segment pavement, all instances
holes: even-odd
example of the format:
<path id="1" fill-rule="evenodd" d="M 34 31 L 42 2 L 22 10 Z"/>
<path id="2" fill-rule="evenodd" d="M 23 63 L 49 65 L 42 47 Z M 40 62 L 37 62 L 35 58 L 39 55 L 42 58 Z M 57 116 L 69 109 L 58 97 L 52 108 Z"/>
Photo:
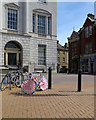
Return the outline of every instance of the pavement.
<path id="1" fill-rule="evenodd" d="M 6 120 L 10 120 L 7 118 L 11 118 L 13 120 L 18 118 L 20 119 L 21 118 L 27 120 L 27 118 L 38 118 L 41 120 L 41 118 L 48 119 L 46 118 L 54 119 L 58 119 L 75 120 L 80 119 L 92 120 L 96 117 L 93 116 L 95 115 L 94 108 L 94 76 L 92 75 L 83 75 L 82 78 L 82 90 L 81 92 L 77 92 L 77 80 L 78 76 L 76 75 L 58 74 L 54 74 L 52 77 L 52 89 L 48 89 L 45 91 L 41 91 L 38 89 L 35 93 L 31 95 L 27 95 L 22 92 L 20 88 L 16 88 L 14 85 L 10 91 L 8 87 L 4 92 L 0 92 L 0 96 L 2 100 L 0 105 L 1 105 L 2 108 L 0 113 L 2 113 L 2 118 L 6 118 Z"/>

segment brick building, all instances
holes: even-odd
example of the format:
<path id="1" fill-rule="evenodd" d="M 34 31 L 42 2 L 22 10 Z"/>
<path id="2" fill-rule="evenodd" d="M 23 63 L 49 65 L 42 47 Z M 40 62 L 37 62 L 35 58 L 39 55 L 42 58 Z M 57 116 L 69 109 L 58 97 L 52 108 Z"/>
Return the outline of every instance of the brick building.
<path id="1" fill-rule="evenodd" d="M 73 31 L 71 35 L 68 39 L 69 49 L 69 72 L 72 73 L 76 73 L 78 70 L 79 61 L 79 57 L 80 53 L 79 54 L 80 50 L 80 48 L 79 44 L 80 46 L 79 41 L 79 33 L 75 31 Z"/>
<path id="2" fill-rule="evenodd" d="M 80 41 L 81 47 L 80 52 L 81 50 L 80 57 L 80 62 L 81 66 L 80 64 L 83 73 L 95 73 L 96 71 L 96 62 L 95 64 L 96 58 L 96 30 L 94 16 L 93 14 L 88 14 L 85 22 L 83 25 L 82 29 L 80 33 Z"/>
<path id="3" fill-rule="evenodd" d="M 79 65 L 82 71 L 82 73 L 96 73 L 96 26 L 94 16 L 93 14 L 88 14 L 86 19 L 84 23 L 82 28 L 77 32 L 73 31 L 72 36 L 68 38 L 69 48 L 69 72 L 73 72 L 78 71 Z M 77 57 L 77 61 L 76 59 Z"/>

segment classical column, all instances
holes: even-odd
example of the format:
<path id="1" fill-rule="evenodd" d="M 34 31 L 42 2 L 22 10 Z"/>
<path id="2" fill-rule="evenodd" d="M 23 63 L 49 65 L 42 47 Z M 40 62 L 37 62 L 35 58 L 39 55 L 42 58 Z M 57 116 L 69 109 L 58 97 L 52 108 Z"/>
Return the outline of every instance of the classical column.
<path id="1" fill-rule="evenodd" d="M 3 20 L 2 15 L 2 0 L 0 0 L 0 18 L 1 16 L 0 21 L 0 30 L 2 30 L 2 18 Z"/>
<path id="2" fill-rule="evenodd" d="M 19 52 L 15 53 L 17 54 L 17 59 L 16 60 L 18 66 L 19 63 Z"/>
<path id="3" fill-rule="evenodd" d="M 29 32 L 28 27 L 29 27 L 28 24 L 29 20 L 27 19 L 29 18 L 28 13 L 28 4 L 27 0 L 25 0 L 27 1 L 23 3 L 23 29 L 24 33 L 28 33 Z"/>
<path id="4" fill-rule="evenodd" d="M 5 57 L 6 61 L 6 65 L 8 65 L 8 53 L 6 51 L 6 59 Z"/>
<path id="5" fill-rule="evenodd" d="M 35 33 L 38 33 L 38 14 L 35 14 Z"/>

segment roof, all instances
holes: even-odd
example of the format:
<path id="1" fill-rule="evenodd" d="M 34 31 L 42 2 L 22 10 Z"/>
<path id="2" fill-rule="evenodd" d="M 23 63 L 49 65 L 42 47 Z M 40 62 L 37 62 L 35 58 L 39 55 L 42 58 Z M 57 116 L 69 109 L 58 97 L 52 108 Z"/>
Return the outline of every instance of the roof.
<path id="1" fill-rule="evenodd" d="M 90 20 L 91 23 L 92 21 L 93 25 L 95 21 L 94 16 L 93 14 L 88 14 L 86 19 L 83 25 L 84 26 L 86 24 L 87 20 Z"/>
<path id="2" fill-rule="evenodd" d="M 68 50 L 68 47 L 66 48 L 59 43 L 57 45 L 57 49 L 60 50 Z"/>
<path id="3" fill-rule="evenodd" d="M 73 31 L 70 37 L 68 38 L 71 39 L 72 39 L 73 35 L 75 35 L 77 39 L 78 37 L 79 32 Z"/>
<path id="4" fill-rule="evenodd" d="M 57 47 L 57 49 L 62 49 L 63 51 L 64 47 L 60 44 L 58 42 Z"/>
<path id="5" fill-rule="evenodd" d="M 84 30 L 84 24 L 85 25 L 87 20 L 89 20 L 94 24 L 96 20 L 94 19 L 94 15 L 90 13 L 87 15 L 87 17 L 83 25 L 83 27 L 80 28 L 78 32 L 74 31 L 72 33 L 70 37 L 68 37 L 68 41 L 73 39 L 72 38 L 72 36 L 75 34 L 78 38 L 78 36 L 80 33 L 81 32 Z"/>

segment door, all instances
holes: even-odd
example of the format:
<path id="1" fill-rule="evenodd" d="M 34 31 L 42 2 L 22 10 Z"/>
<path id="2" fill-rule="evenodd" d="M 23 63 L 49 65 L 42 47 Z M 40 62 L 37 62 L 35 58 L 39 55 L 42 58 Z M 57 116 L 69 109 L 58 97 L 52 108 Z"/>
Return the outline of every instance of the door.
<path id="1" fill-rule="evenodd" d="M 16 61 L 17 55 L 16 53 L 8 53 L 8 65 L 16 65 Z"/>

